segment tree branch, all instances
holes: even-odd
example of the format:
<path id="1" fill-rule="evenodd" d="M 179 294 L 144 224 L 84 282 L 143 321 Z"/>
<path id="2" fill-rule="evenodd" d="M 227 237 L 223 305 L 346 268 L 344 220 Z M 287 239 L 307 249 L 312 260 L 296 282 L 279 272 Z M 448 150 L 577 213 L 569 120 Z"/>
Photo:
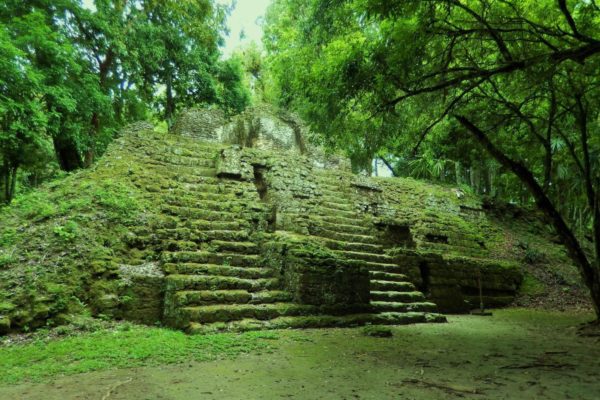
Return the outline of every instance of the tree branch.
<path id="1" fill-rule="evenodd" d="M 539 64 L 544 61 L 549 61 L 554 64 L 557 65 L 567 60 L 571 60 L 582 63 L 588 58 L 600 52 L 600 42 L 595 42 L 578 47 L 545 54 L 527 59 L 513 61 L 492 69 L 481 69 L 452 78 L 431 86 L 427 86 L 415 89 L 404 88 L 404 94 L 383 104 L 382 109 L 390 108 L 407 99 L 422 94 L 435 92 L 444 89 L 454 87 L 466 81 L 479 78 L 489 78 L 496 75 L 506 74 L 526 69 Z"/>
<path id="2" fill-rule="evenodd" d="M 502 55 L 505 61 L 509 62 L 513 60 L 513 58 L 509 50 L 504 41 L 497 31 L 482 17 L 473 10 L 462 3 L 458 0 L 452 0 L 451 3 L 462 9 L 470 15 L 477 21 L 485 27 L 485 31 L 487 31 L 496 43 L 500 52 Z"/>
<path id="3" fill-rule="evenodd" d="M 586 284 L 592 290 L 592 286 L 596 284 L 597 278 L 597 274 L 592 265 L 573 232 L 569 227 L 562 216 L 557 210 L 536 179 L 531 171 L 523 164 L 510 158 L 488 138 L 486 134 L 471 122 L 468 118 L 458 115 L 454 115 L 457 120 L 472 136 L 495 160 L 515 174 L 533 196 L 539 209 L 550 219 L 557 233 L 563 241 L 571 258 L 578 267 Z"/>
<path id="4" fill-rule="evenodd" d="M 567 7 L 566 0 L 558 0 L 558 4 L 560 9 L 564 16 L 575 37 L 580 40 L 585 42 L 592 43 L 597 42 L 596 40 L 580 33 L 572 16 L 570 12 Z"/>

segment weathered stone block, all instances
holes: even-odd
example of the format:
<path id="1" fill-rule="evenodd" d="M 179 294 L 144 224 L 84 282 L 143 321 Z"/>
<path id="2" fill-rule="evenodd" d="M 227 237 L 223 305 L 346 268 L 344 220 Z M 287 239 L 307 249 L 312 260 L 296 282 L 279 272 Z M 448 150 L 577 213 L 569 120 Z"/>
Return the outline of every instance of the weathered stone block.
<path id="1" fill-rule="evenodd" d="M 121 266 L 120 271 L 123 282 L 123 288 L 119 296 L 119 308 L 118 313 L 121 318 L 137 322 L 148 324 L 153 324 L 162 319 L 164 304 L 164 274 L 155 263 L 149 263 L 138 266 Z"/>
<path id="2" fill-rule="evenodd" d="M 290 260 L 284 272 L 284 280 L 286 288 L 292 295 L 295 302 L 329 307 L 334 306 L 355 306 L 359 304 L 367 304 L 369 300 L 369 279 L 368 270 L 351 266 L 335 265 L 308 265 L 302 260 Z"/>
<path id="3" fill-rule="evenodd" d="M 242 178 L 244 171 L 244 167 L 241 161 L 241 152 L 239 146 L 234 146 L 221 150 L 216 161 L 216 175 L 221 178 L 240 179 Z"/>
<path id="4" fill-rule="evenodd" d="M 315 239 L 307 236 L 285 233 L 277 233 L 273 241 L 265 246 L 268 263 L 281 277 L 283 288 L 291 294 L 294 302 L 338 309 L 368 305 L 370 293 L 369 273 L 367 269 L 355 263 L 349 263 L 342 259 Z"/>

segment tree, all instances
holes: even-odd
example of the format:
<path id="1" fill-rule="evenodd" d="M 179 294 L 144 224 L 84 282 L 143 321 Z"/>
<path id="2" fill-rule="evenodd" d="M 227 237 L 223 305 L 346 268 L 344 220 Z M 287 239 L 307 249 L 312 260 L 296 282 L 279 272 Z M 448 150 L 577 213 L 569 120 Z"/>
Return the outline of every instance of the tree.
<path id="1" fill-rule="evenodd" d="M 84 8 L 80 0 L 29 0 L 7 0 L 0 4 L 0 24 L 7 29 L 8 39 L 23 59 L 13 60 L 16 68 L 22 60 L 35 76 L 36 105 L 42 108 L 46 119 L 43 132 L 52 139 L 56 159 L 63 170 L 70 171 L 89 165 L 103 152 L 119 127 L 128 122 L 148 118 L 151 111 L 155 111 L 170 123 L 178 108 L 199 103 L 215 104 L 229 112 L 239 112 L 247 105 L 249 96 L 242 84 L 242 73 L 237 60 L 219 60 L 219 47 L 226 9 L 211 0 L 162 1 L 146 0 L 94 0 L 92 9 Z"/>
<path id="2" fill-rule="evenodd" d="M 89 119 L 93 111 L 100 112 L 110 107 L 110 98 L 101 93 L 94 75 L 82 53 L 82 49 L 76 47 L 70 37 L 72 32 L 69 25 L 73 15 L 81 9 L 77 2 L 66 0 L 51 3 L 34 0 L 29 2 L 7 1 L 0 10 L 0 19 L 8 28 L 14 43 L 21 51 L 40 78 L 38 90 L 41 101 L 44 105 L 48 121 L 47 132 L 52 138 L 58 162 L 64 170 L 70 171 L 82 166 L 81 152 L 85 148 L 87 141 Z"/>
<path id="3" fill-rule="evenodd" d="M 500 177 L 509 176 L 512 182 L 509 196 L 518 193 L 517 181 L 526 188 L 534 202 L 549 218 L 590 290 L 597 317 L 600 318 L 600 149 L 599 119 L 600 10 L 594 1 L 441 0 L 414 1 L 352 0 L 315 0 L 308 2 L 278 0 L 268 13 L 265 43 L 270 52 L 274 73 L 279 77 L 281 102 L 300 110 L 317 130 L 324 133 L 324 142 L 342 146 L 366 160 L 379 152 L 391 151 L 394 155 L 408 157 L 429 151 L 434 158 L 473 161 L 456 155 L 459 145 L 478 150 L 476 157 L 481 158 L 483 149 Z M 584 210 L 583 235 L 577 235 L 572 209 Z M 572 193 L 565 195 L 567 184 Z"/>
<path id="4" fill-rule="evenodd" d="M 17 175 L 19 168 L 35 162 L 35 158 L 42 156 L 48 149 L 48 143 L 44 128 L 47 122 L 43 110 L 39 94 L 40 78 L 28 63 L 24 55 L 14 44 L 5 28 L 0 25 L 0 187 L 4 187 L 0 198 L 5 202 L 10 202 L 14 195 L 16 187 Z"/>

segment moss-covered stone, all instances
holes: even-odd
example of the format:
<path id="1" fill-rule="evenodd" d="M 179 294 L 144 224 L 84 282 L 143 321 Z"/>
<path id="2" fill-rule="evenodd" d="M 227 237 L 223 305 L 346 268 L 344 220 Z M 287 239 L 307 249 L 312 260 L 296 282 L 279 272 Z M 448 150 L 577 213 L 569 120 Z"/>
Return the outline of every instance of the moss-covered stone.
<path id="1" fill-rule="evenodd" d="M 268 249 L 269 262 L 274 270 L 281 275 L 284 289 L 290 292 L 294 301 L 301 304 L 309 304 L 323 306 L 338 306 L 362 304 L 369 304 L 369 277 L 368 270 L 363 266 L 346 262 L 318 240 L 300 235 L 287 233 L 274 236 L 272 241 L 264 246 Z"/>
<path id="2" fill-rule="evenodd" d="M 62 320 L 60 316 L 85 312 L 152 323 L 160 321 L 180 327 L 189 326 L 191 316 L 199 323 L 245 321 L 237 327 L 318 326 L 359 323 L 392 323 L 437 320 L 435 302 L 442 311 L 465 311 L 477 304 L 480 285 L 486 305 L 507 305 L 521 286 L 523 261 L 532 268 L 533 254 L 542 253 L 571 285 L 577 281 L 564 271 L 570 267 L 561 246 L 551 245 L 532 217 L 523 218 L 516 229 L 489 211 L 478 197 L 453 187 L 434 185 L 411 179 L 358 177 L 350 172 L 346 159 L 327 157 L 300 140 L 292 117 L 271 135 L 268 120 L 278 117 L 276 112 L 265 118 L 245 115 L 239 129 L 234 129 L 220 116 L 208 113 L 204 119 L 193 117 L 176 124 L 179 135 L 168 135 L 153 130 L 147 125 L 136 125 L 125 130 L 93 168 L 71 175 L 15 200 L 13 206 L 0 210 L 0 314 L 13 330 L 32 328 Z M 524 291 L 533 286 L 526 280 Z M 354 317 L 337 318 L 353 312 Z M 193 125 L 202 119 L 204 126 Z"/>

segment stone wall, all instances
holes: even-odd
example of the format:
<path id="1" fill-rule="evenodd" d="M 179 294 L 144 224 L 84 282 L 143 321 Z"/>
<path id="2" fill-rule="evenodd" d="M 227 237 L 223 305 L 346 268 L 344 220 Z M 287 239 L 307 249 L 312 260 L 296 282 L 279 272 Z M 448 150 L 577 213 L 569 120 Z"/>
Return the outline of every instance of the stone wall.
<path id="1" fill-rule="evenodd" d="M 164 308 L 165 274 L 157 263 L 146 263 L 138 266 L 131 266 L 123 265 L 120 269 L 120 275 L 122 280 L 120 297 L 123 304 L 117 315 L 121 318 L 151 325 L 162 321 Z"/>
<path id="2" fill-rule="evenodd" d="M 317 240 L 308 236 L 281 232 L 272 238 L 264 247 L 267 262 L 276 272 L 282 281 L 282 287 L 291 293 L 295 303 L 318 306 L 325 312 L 331 313 L 364 311 L 369 309 L 369 273 L 366 267 L 346 262 L 337 256 Z"/>
<path id="3" fill-rule="evenodd" d="M 222 142 L 222 138 L 218 130 L 226 123 L 225 113 L 218 109 L 212 109 L 199 107 L 182 110 L 170 131 L 174 134 L 189 137 L 196 138 L 203 141 L 210 142 Z"/>
<path id="4" fill-rule="evenodd" d="M 481 286 L 483 304 L 487 307 L 494 307 L 505 306 L 511 303 L 522 281 L 521 267 L 518 263 L 509 261 L 500 261 L 448 255 L 434 252 L 396 247 L 388 252 L 396 258 L 397 263 L 403 266 L 411 281 L 445 312 L 465 312 L 480 306 L 480 286 Z"/>

